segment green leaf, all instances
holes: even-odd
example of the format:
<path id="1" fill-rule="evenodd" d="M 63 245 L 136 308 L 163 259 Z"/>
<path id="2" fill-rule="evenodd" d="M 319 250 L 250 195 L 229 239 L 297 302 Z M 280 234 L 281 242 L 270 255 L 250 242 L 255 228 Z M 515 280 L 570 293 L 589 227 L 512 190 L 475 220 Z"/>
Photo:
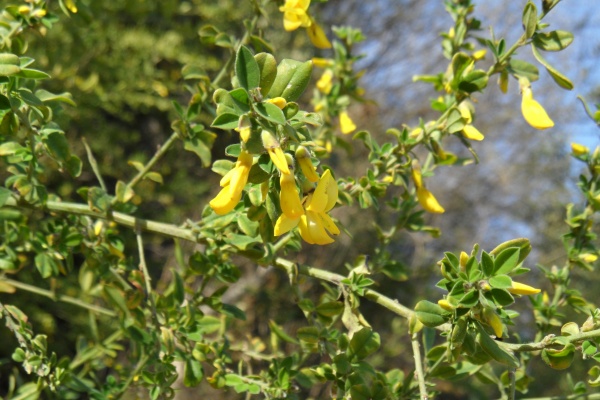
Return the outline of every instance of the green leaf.
<path id="1" fill-rule="evenodd" d="M 61 161 L 65 161 L 70 158 L 69 144 L 63 132 L 54 131 L 49 134 L 44 140 L 45 143 L 52 155 L 56 158 Z"/>
<path id="2" fill-rule="evenodd" d="M 514 303 L 514 298 L 508 291 L 504 289 L 495 288 L 490 291 L 485 293 L 486 298 L 491 299 L 497 306 L 505 307 L 509 305 Z"/>
<path id="3" fill-rule="evenodd" d="M 18 65 L 4 64 L 0 64 L 0 76 L 11 76 L 17 74 L 21 71 L 21 69 Z"/>
<path id="4" fill-rule="evenodd" d="M 312 61 L 302 62 L 289 59 L 283 59 L 278 66 L 276 78 L 268 94 L 268 96 L 272 98 L 277 97 L 282 97 L 289 101 L 296 101 L 305 90 L 309 83 L 312 71 Z"/>
<path id="5" fill-rule="evenodd" d="M 372 331 L 372 329 L 365 327 L 360 330 L 353 335 L 348 348 L 348 357 L 351 358 L 356 357 L 357 361 L 363 359 L 378 350 L 380 346 L 380 337 L 378 333 Z"/>
<path id="6" fill-rule="evenodd" d="M 221 319 L 213 316 L 203 315 L 201 319 L 197 321 L 196 328 L 197 326 L 198 331 L 204 334 L 210 334 L 218 331 L 221 329 L 222 323 Z"/>
<path id="7" fill-rule="evenodd" d="M 202 381 L 203 375 L 203 370 L 202 366 L 200 362 L 194 359 L 188 359 L 185 364 L 184 377 L 184 386 L 189 387 L 197 386 Z"/>
<path id="8" fill-rule="evenodd" d="M 534 34 L 536 30 L 538 21 L 537 10 L 536 6 L 532 3 L 528 2 L 525 6 L 523 13 L 522 20 L 526 38 L 531 38 Z"/>
<path id="9" fill-rule="evenodd" d="M 327 317 L 332 317 L 341 314 L 344 309 L 344 304 L 339 301 L 330 301 L 332 302 L 327 302 L 320 304 L 316 307 L 316 312 L 321 315 Z"/>
<path id="10" fill-rule="evenodd" d="M 127 306 L 126 301 L 122 292 L 122 291 L 112 286 L 104 285 L 103 288 L 104 293 L 111 303 L 121 310 L 124 314 L 129 314 L 129 310 Z"/>
<path id="11" fill-rule="evenodd" d="M 223 113 L 218 115 L 210 126 L 222 129 L 233 129 L 238 127 L 239 115 L 231 113 Z"/>
<path id="12" fill-rule="evenodd" d="M 81 174 L 82 168 L 82 163 L 80 158 L 74 155 L 70 155 L 72 156 L 64 163 L 64 165 L 67 170 L 73 177 L 77 177 Z"/>
<path id="13" fill-rule="evenodd" d="M 4 206 L 8 200 L 11 196 L 12 192 L 8 189 L 0 186 L 0 207 Z"/>
<path id="14" fill-rule="evenodd" d="M 525 61 L 511 58 L 508 69 L 513 74 L 518 77 L 522 77 L 527 78 L 531 83 L 539 79 L 539 72 L 538 68 L 534 65 Z"/>
<path id="15" fill-rule="evenodd" d="M 555 349 L 549 348 L 542 350 L 541 356 L 545 363 L 554 369 L 559 370 L 565 369 L 569 367 L 572 363 L 574 359 L 576 347 L 571 343 L 569 343 L 562 349 Z"/>
<path id="16" fill-rule="evenodd" d="M 265 102 L 265 103 L 256 104 L 255 109 L 258 113 L 260 115 L 264 118 L 268 120 L 277 124 L 283 125 L 287 122 L 282 110 L 274 104 Z"/>
<path id="17" fill-rule="evenodd" d="M 454 108 L 450 110 L 447 118 L 446 127 L 448 133 L 454 133 L 459 132 L 463 130 L 465 125 L 464 120 L 461 115 L 458 109 Z"/>
<path id="18" fill-rule="evenodd" d="M 420 322 L 429 327 L 435 327 L 440 325 L 446 322 L 449 313 L 438 305 L 433 303 L 426 300 L 423 300 L 418 302 L 415 308 L 416 315 Z"/>
<path id="19" fill-rule="evenodd" d="M 510 352 L 500 347 L 497 342 L 490 337 L 479 323 L 475 323 L 478 331 L 477 338 L 477 343 L 482 347 L 485 352 L 495 360 L 503 364 L 513 368 L 518 368 L 520 364 L 517 358 Z"/>
<path id="20" fill-rule="evenodd" d="M 242 310 L 235 306 L 230 304 L 223 304 L 221 310 L 224 314 L 237 319 L 244 321 L 246 320 L 246 314 Z"/>
<path id="21" fill-rule="evenodd" d="M 35 257 L 35 265 L 40 274 L 44 278 L 48 278 L 54 275 L 58 275 L 59 271 L 58 265 L 56 260 L 47 254 L 45 253 L 38 253 Z"/>
<path id="22" fill-rule="evenodd" d="M 236 56 L 235 67 L 236 75 L 240 84 L 240 86 L 248 90 L 259 87 L 260 83 L 260 70 L 257 62 L 249 49 L 244 46 L 240 46 Z"/>
<path id="23" fill-rule="evenodd" d="M 529 239 L 525 238 L 516 238 L 504 242 L 499 245 L 490 252 L 490 255 L 497 256 L 501 252 L 506 249 L 512 247 L 518 247 L 520 250 L 518 264 L 522 263 L 527 256 L 530 252 L 532 248 Z"/>
<path id="24" fill-rule="evenodd" d="M 216 139 L 216 135 L 214 133 L 206 131 L 202 131 L 193 137 L 188 137 L 184 139 L 184 149 L 188 151 L 194 152 L 200 159 L 204 168 L 208 167 L 211 163 L 211 149 L 215 139 Z M 236 121 L 236 128 L 237 126 L 237 119 Z"/>
<path id="25" fill-rule="evenodd" d="M 277 64 L 275 58 L 271 54 L 263 52 L 255 55 L 254 57 L 258 65 L 260 72 L 260 85 L 261 91 L 264 95 L 268 94 L 276 78 L 277 74 Z"/>
<path id="26" fill-rule="evenodd" d="M 308 327 L 302 327 L 297 330 L 297 336 L 300 341 L 305 342 L 309 344 L 314 344 L 318 343 L 320 335 L 318 329 L 313 326 Z"/>
<path id="27" fill-rule="evenodd" d="M 493 260 L 487 252 L 483 251 L 482 253 L 481 262 L 482 269 L 485 276 L 487 277 L 491 276 L 494 272 L 494 262 Z"/>
<path id="28" fill-rule="evenodd" d="M 499 253 L 494 262 L 494 275 L 508 274 L 517 266 L 519 261 L 520 249 L 516 247 L 511 247 L 513 248 L 508 248 Z"/>
<path id="29" fill-rule="evenodd" d="M 568 90 L 572 90 L 574 87 L 573 83 L 565 76 L 563 75 L 544 59 L 536 48 L 536 47 L 532 45 L 532 51 L 534 56 L 546 69 L 556 83 L 561 87 Z"/>
<path id="30" fill-rule="evenodd" d="M 488 76 L 486 72 L 482 70 L 476 70 L 469 73 L 463 77 L 458 86 L 460 90 L 470 93 L 483 90 L 487 86 L 488 80 Z"/>
<path id="31" fill-rule="evenodd" d="M 476 290 L 472 290 L 468 292 L 459 300 L 458 306 L 466 308 L 471 308 L 478 304 L 479 300 L 479 292 Z"/>
<path id="32" fill-rule="evenodd" d="M 76 106 L 76 104 L 73 100 L 71 94 L 66 92 L 59 94 L 55 94 L 47 91 L 43 89 L 40 89 L 35 92 L 35 94 L 38 98 L 44 102 L 56 101 L 68 104 L 72 106 Z"/>
<path id="33" fill-rule="evenodd" d="M 16 75 L 15 73 L 16 76 L 28 79 L 35 79 L 33 80 L 45 79 L 50 78 L 50 75 L 42 71 L 37 70 L 33 69 L 22 68 Z"/>
<path id="34" fill-rule="evenodd" d="M 7 110 L 11 109 L 11 105 L 10 101 L 7 97 L 2 94 L 0 94 L 0 110 Z"/>
<path id="35" fill-rule="evenodd" d="M 507 275 L 498 275 L 494 276 L 489 279 L 489 283 L 493 288 L 497 288 L 504 289 L 512 287 L 512 279 Z"/>
<path id="36" fill-rule="evenodd" d="M 533 36 L 532 44 L 536 47 L 542 50 L 547 51 L 559 51 L 564 49 L 568 47 L 572 42 L 574 38 L 573 34 L 571 32 L 560 30 L 557 30 L 549 32 L 542 32 L 538 33 Z"/>
<path id="37" fill-rule="evenodd" d="M 115 193 L 117 200 L 122 203 L 126 203 L 130 200 L 132 199 L 135 194 L 134 190 L 124 182 L 120 180 L 116 183 Z"/>
<path id="38" fill-rule="evenodd" d="M 272 333 L 276 335 L 278 337 L 286 342 L 291 343 L 298 344 L 298 341 L 286 333 L 281 326 L 277 325 L 273 320 L 269 320 L 269 327 Z"/>

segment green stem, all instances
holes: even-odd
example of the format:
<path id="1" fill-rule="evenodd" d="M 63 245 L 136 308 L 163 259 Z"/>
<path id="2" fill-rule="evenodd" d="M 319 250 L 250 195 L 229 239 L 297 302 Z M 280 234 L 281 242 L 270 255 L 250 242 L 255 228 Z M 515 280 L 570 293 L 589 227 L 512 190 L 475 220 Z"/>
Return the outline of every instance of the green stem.
<path id="1" fill-rule="evenodd" d="M 122 330 L 117 330 L 100 344 L 95 346 L 95 348 L 91 351 L 83 353 L 84 355 L 80 357 L 76 356 L 69 365 L 69 369 L 72 370 L 92 359 L 101 357 L 105 352 L 105 348 L 109 345 L 116 341 L 120 340 L 123 336 Z"/>
<path id="2" fill-rule="evenodd" d="M 101 188 L 106 192 L 107 188 L 103 179 L 101 175 L 99 167 L 97 162 L 85 138 L 83 136 L 82 141 L 84 145 L 88 159 L 93 171 L 97 178 Z"/>
<path id="3" fill-rule="evenodd" d="M 515 369 L 514 368 L 510 368 L 508 372 L 510 383 L 508 390 L 508 400 L 515 400 L 516 379 Z"/>
<path id="4" fill-rule="evenodd" d="M 131 181 L 127 184 L 124 192 L 126 192 L 133 188 L 142 179 L 166 153 L 175 142 L 178 138 L 178 134 L 174 132 L 157 151 L 152 158 L 134 177 Z M 118 201 L 116 197 L 110 203 L 114 205 Z"/>
<path id="5" fill-rule="evenodd" d="M 564 396 L 552 396 L 544 397 L 528 398 L 524 398 L 520 400 L 574 400 L 578 399 L 587 400 L 600 400 L 600 393 L 596 393 L 592 394 L 588 393 L 583 393 L 581 394 L 576 394 Z"/>
<path id="6" fill-rule="evenodd" d="M 414 333 L 411 337 L 411 341 L 413 353 L 415 364 L 415 371 L 417 378 L 419 387 L 420 397 L 421 400 L 428 400 L 428 396 L 425 384 L 424 374 L 423 371 L 423 367 L 418 339 L 418 334 Z"/>
<path id="7" fill-rule="evenodd" d="M 144 277 L 146 293 L 146 296 L 151 307 L 153 315 L 153 318 L 156 322 L 156 307 L 152 291 L 151 280 L 150 275 L 148 270 L 143 247 L 143 241 L 141 233 L 138 231 L 136 231 L 136 238 L 138 247 L 139 257 L 139 267 L 141 272 Z"/>
<path id="8" fill-rule="evenodd" d="M 0 275 L 0 281 L 1 281 L 18 289 L 39 295 L 49 298 L 55 301 L 71 304 L 91 311 L 111 317 L 117 317 L 116 313 L 108 309 L 81 301 L 81 300 L 70 296 L 58 294 L 52 291 L 41 288 L 4 277 Z"/>

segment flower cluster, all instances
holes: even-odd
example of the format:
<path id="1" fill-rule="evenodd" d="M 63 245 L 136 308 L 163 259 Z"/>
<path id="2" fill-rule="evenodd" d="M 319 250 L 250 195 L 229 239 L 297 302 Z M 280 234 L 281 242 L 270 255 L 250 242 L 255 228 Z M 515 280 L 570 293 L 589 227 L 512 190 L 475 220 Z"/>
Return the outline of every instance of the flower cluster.
<path id="1" fill-rule="evenodd" d="M 337 235 L 341 232 L 327 213 L 334 207 L 338 199 L 338 186 L 330 171 L 326 170 L 320 177 L 312 163 L 309 152 L 304 146 L 298 146 L 295 153 L 295 159 L 289 154 L 284 152 L 276 138 L 268 130 L 263 130 L 261 135 L 264 147 L 268 153 L 272 162 L 278 168 L 280 188 L 279 196 L 281 213 L 275 224 L 274 235 L 279 236 L 299 227 L 300 235 L 306 243 L 323 245 L 333 243 L 333 239 L 330 235 Z M 234 167 L 219 181 L 222 189 L 210 203 L 211 208 L 219 215 L 224 215 L 232 211 L 242 198 L 243 190 L 248 180 L 249 173 L 255 158 L 245 150 L 242 150 Z M 306 194 L 302 197 L 297 187 L 294 166 L 295 162 L 299 165 L 302 172 Z"/>
<path id="2" fill-rule="evenodd" d="M 323 30 L 308 13 L 308 9 L 310 4 L 310 0 L 286 0 L 285 4 L 278 9 L 283 13 L 284 29 L 287 31 L 292 31 L 301 27 L 306 28 L 310 41 L 318 48 L 325 49 L 331 48 L 332 46 Z"/>

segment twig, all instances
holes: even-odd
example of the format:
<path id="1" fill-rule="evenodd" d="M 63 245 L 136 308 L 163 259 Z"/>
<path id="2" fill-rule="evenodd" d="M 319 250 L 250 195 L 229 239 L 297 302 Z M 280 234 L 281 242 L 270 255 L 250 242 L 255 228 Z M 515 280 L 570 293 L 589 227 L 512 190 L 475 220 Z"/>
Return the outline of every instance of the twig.
<path id="1" fill-rule="evenodd" d="M 83 136 L 82 141 L 86 150 L 87 158 L 88 156 L 88 161 L 103 191 L 106 192 L 107 190 L 105 183 L 101 175 L 99 167 L 97 162 L 85 138 Z"/>
<path id="2" fill-rule="evenodd" d="M 510 383 L 508 390 L 508 400 L 515 400 L 516 379 L 515 369 L 514 368 L 510 368 L 508 372 L 509 379 Z"/>
<path id="3" fill-rule="evenodd" d="M 423 367 L 417 333 L 413 333 L 411 337 L 411 341 L 413 353 L 415 364 L 415 373 L 417 377 L 419 388 L 420 396 L 421 400 L 428 400 L 428 395 L 426 389 L 424 375 L 423 371 Z"/>
<path id="4" fill-rule="evenodd" d="M 4 277 L 0 275 L 0 281 L 1 281 L 18 289 L 43 296 L 53 300 L 70 304 L 101 314 L 111 317 L 117 317 L 116 313 L 108 309 L 84 302 L 79 299 L 70 296 L 58 294 L 52 291 L 41 288 Z"/>

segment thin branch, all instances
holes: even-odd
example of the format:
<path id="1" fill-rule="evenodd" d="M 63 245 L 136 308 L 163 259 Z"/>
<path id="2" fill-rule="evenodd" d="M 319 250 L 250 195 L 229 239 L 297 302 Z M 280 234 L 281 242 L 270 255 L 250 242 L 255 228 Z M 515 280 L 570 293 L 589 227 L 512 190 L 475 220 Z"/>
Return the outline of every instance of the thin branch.
<path id="1" fill-rule="evenodd" d="M 84 136 L 82 139 L 90 165 L 103 191 L 107 191 L 106 185 L 102 177 L 97 161 L 94 156 Z"/>
<path id="2" fill-rule="evenodd" d="M 426 389 L 424 376 L 423 367 L 417 333 L 413 333 L 411 336 L 411 341 L 413 353 L 415 364 L 415 373 L 417 377 L 419 387 L 420 397 L 421 400 L 428 400 L 428 395 Z"/>
<path id="3" fill-rule="evenodd" d="M 18 289 L 39 295 L 52 299 L 54 301 L 62 302 L 70 304 L 101 314 L 111 317 L 117 317 L 116 313 L 108 309 L 85 302 L 77 298 L 65 295 L 58 294 L 52 291 L 41 288 L 4 277 L 5 276 L 0 276 L 0 281 L 1 281 Z"/>

